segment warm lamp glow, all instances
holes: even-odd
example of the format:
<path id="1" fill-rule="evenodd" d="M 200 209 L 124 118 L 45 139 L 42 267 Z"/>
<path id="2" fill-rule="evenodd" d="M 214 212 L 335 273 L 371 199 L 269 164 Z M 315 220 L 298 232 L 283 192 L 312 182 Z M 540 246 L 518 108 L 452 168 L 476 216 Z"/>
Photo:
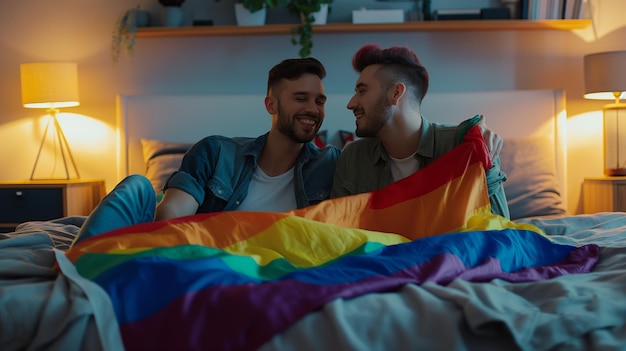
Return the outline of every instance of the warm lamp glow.
<path id="1" fill-rule="evenodd" d="M 79 102 L 78 82 L 77 63 L 72 63 L 56 62 L 54 63 L 28 63 L 20 65 L 22 89 L 22 102 L 24 107 L 31 108 L 58 108 L 78 106 Z"/>
<path id="2" fill-rule="evenodd" d="M 585 98 L 590 99 L 614 100 L 614 104 L 605 105 L 603 110 L 604 114 L 604 174 L 611 176 L 626 176 L 626 104 L 620 103 L 620 97 L 626 97 L 626 51 L 615 51 L 588 55 L 584 57 Z"/>
<path id="3" fill-rule="evenodd" d="M 41 62 L 39 63 L 28 63 L 20 65 L 23 106 L 29 108 L 46 108 L 50 115 L 31 174 L 30 179 L 55 179 L 53 167 L 51 175 L 43 177 L 36 176 L 37 167 L 46 141 L 50 140 L 56 156 L 58 150 L 62 158 L 65 174 L 64 179 L 79 178 L 79 174 L 73 159 L 68 143 L 57 119 L 58 108 L 79 106 L 77 64 L 65 62 Z M 71 161 L 72 169 L 68 168 L 67 158 Z"/>

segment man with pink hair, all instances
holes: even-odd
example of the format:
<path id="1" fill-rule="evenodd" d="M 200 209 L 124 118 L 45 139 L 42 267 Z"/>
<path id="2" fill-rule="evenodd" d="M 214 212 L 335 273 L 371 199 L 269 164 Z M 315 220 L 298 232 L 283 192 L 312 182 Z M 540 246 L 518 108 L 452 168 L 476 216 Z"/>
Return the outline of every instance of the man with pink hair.
<path id="1" fill-rule="evenodd" d="M 413 51 L 405 47 L 393 47 L 382 49 L 377 45 L 369 44 L 359 49 L 352 59 L 353 68 L 359 73 L 355 88 L 355 93 L 346 107 L 354 112 L 356 119 L 356 134 L 360 139 L 347 145 L 343 151 L 336 166 L 331 197 L 337 197 L 373 191 L 414 173 L 449 151 L 461 142 L 467 130 L 475 125 L 479 125 L 490 152 L 493 167 L 487 171 L 487 184 L 493 213 L 509 218 L 509 211 L 502 183 L 506 180 L 506 174 L 500 170 L 499 154 L 502 147 L 502 138 L 486 127 L 483 116 L 476 116 L 456 125 L 434 123 L 423 117 L 420 111 L 421 102 L 428 90 L 429 77 L 426 69 Z"/>

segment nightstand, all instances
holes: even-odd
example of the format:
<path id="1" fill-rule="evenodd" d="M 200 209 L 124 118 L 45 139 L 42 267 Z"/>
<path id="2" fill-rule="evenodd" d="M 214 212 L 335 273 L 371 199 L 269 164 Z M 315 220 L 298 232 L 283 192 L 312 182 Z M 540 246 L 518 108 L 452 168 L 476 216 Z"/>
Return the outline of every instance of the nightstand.
<path id="1" fill-rule="evenodd" d="M 88 216 L 105 195 L 105 180 L 79 180 L 44 180 L 22 181 L 0 181 L 0 232 L 12 232 L 18 224 L 28 221 L 44 221 L 69 216 Z"/>
<path id="2" fill-rule="evenodd" d="M 626 177 L 595 177 L 591 178 L 585 178 L 583 184 L 583 202 L 584 206 L 583 210 L 585 214 L 601 212 L 626 212 Z"/>

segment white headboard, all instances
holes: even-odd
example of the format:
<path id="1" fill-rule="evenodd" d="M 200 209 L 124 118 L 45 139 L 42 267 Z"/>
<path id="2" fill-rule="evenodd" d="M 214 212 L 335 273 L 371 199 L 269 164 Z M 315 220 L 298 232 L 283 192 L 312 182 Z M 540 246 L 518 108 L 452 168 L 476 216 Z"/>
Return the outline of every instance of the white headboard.
<path id="1" fill-rule="evenodd" d="M 257 136 L 266 132 L 270 126 L 270 118 L 264 107 L 262 95 L 161 95 L 139 96 L 117 95 L 117 110 L 119 138 L 118 159 L 118 180 L 129 174 L 145 172 L 140 142 L 141 138 L 175 142 L 195 142 L 206 136 L 216 134 L 228 136 Z M 566 163 L 565 94 L 563 90 L 514 90 L 506 91 L 428 93 L 422 104 L 422 114 L 432 121 L 446 123 L 457 123 L 478 114 L 485 115 L 488 126 L 505 139 L 535 136 L 549 136 L 554 142 L 555 165 L 563 199 L 566 204 Z M 329 142 L 337 144 L 339 130 L 354 131 L 354 116 L 345 107 L 352 94 L 329 94 L 326 106 L 326 117 L 321 130 L 327 130 Z"/>

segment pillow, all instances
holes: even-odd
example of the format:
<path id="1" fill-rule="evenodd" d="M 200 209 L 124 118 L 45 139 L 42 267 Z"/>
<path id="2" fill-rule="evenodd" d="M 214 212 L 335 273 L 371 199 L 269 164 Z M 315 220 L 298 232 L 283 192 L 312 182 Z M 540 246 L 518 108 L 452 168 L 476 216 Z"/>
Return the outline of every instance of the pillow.
<path id="1" fill-rule="evenodd" d="M 142 139 L 141 141 L 143 156 L 146 167 L 145 175 L 151 182 L 156 194 L 160 193 L 167 179 L 171 174 L 179 169 L 183 157 L 186 152 L 194 143 L 184 143 L 166 142 L 155 140 Z"/>
<path id="2" fill-rule="evenodd" d="M 341 143 L 342 148 L 346 146 L 349 143 L 355 140 L 355 135 L 353 132 L 342 130 L 339 131 Z"/>
<path id="3" fill-rule="evenodd" d="M 530 137 L 528 138 L 521 138 L 505 139 L 500 156 L 501 162 L 501 169 L 507 174 L 507 179 L 504 183 L 504 188 L 512 220 L 524 217 L 555 215 L 565 214 L 566 210 L 561 197 L 554 160 L 553 141 L 548 137 Z"/>
<path id="4" fill-rule="evenodd" d="M 314 143 L 317 147 L 322 148 L 327 145 L 327 131 L 323 130 L 325 131 L 322 131 L 318 132 L 314 139 Z"/>

